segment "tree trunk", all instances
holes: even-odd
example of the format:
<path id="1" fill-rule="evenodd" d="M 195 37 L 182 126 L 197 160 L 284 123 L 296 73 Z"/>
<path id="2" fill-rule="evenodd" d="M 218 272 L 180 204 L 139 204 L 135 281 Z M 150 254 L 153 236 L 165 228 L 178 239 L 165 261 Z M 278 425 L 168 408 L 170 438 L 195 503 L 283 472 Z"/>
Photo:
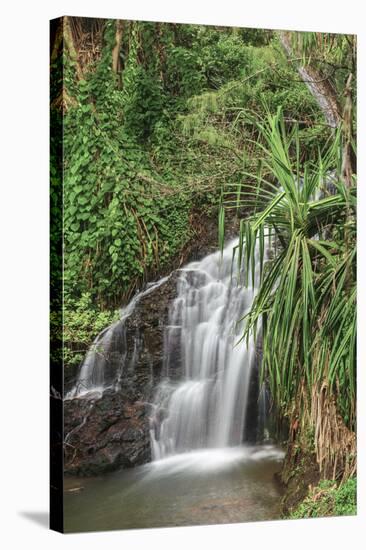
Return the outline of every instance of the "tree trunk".
<path id="1" fill-rule="evenodd" d="M 61 17 L 56 27 L 55 25 L 51 26 L 50 41 L 50 65 L 56 62 L 59 57 L 63 52 L 64 28 L 64 21 Z M 55 30 L 55 32 L 51 32 Z"/>
<path id="2" fill-rule="evenodd" d="M 342 127 L 344 138 L 344 142 L 342 164 L 342 176 L 347 186 L 350 187 L 352 183 L 352 174 L 356 172 L 356 160 L 352 145 L 352 112 L 353 110 L 351 84 L 353 74 L 351 73 L 348 78 L 344 93 L 345 97 L 345 104 L 343 112 L 343 123 Z"/>
<path id="3" fill-rule="evenodd" d="M 71 60 L 75 63 L 76 73 L 79 80 L 83 79 L 83 74 L 78 58 L 77 50 L 75 46 L 71 27 L 70 23 L 70 19 L 67 15 L 64 18 L 64 38 L 65 44 L 68 50 Z"/>
<path id="4" fill-rule="evenodd" d="M 310 91 L 317 101 L 319 106 L 322 111 L 327 122 L 332 127 L 337 127 L 342 119 L 341 107 L 337 97 L 336 93 L 328 79 L 312 66 L 308 66 L 305 67 L 298 64 L 297 69 L 304 82 L 308 87 Z M 287 32 L 279 32 L 279 35 L 281 42 L 289 57 L 294 53 Z"/>
<path id="5" fill-rule="evenodd" d="M 120 70 L 120 52 L 122 40 L 123 32 L 123 21 L 121 20 L 117 20 L 116 22 L 116 26 L 115 45 L 112 52 L 112 67 L 114 74 L 118 74 Z"/>

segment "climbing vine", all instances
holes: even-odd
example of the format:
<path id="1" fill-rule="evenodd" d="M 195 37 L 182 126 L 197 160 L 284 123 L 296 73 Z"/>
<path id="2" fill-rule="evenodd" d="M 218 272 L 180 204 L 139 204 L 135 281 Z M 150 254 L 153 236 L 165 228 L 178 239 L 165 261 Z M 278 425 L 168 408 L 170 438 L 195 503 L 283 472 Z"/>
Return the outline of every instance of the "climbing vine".
<path id="1" fill-rule="evenodd" d="M 79 299 L 85 291 L 103 308 L 113 308 L 124 301 L 153 274 L 164 270 L 194 234 L 191 213 L 198 208 L 216 217 L 222 191 L 239 182 L 247 168 L 246 159 L 252 154 L 251 140 L 256 139 L 247 113 L 264 114 L 263 105 L 275 109 L 280 102 L 291 116 L 302 117 L 311 112 L 309 124 L 303 124 L 313 146 L 322 136 L 322 129 L 311 124 L 319 116 L 319 110 L 309 92 L 298 81 L 286 88 L 282 82 L 297 72 L 288 65 L 286 58 L 278 56 L 279 43 L 271 32 L 171 24 L 106 20 L 94 29 L 89 19 L 67 18 L 66 37 L 63 53 L 64 199 L 64 239 L 65 255 L 64 286 L 66 299 Z M 95 54 L 86 56 L 86 49 Z"/>

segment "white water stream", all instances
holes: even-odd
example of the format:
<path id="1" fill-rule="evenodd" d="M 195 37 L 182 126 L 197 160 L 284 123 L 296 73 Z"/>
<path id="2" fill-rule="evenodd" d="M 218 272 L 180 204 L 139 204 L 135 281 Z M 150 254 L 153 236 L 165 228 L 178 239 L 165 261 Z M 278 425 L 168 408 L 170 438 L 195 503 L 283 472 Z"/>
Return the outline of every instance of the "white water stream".
<path id="1" fill-rule="evenodd" d="M 149 283 L 144 290 L 137 293 L 127 305 L 120 312 L 120 319 L 110 326 L 101 331 L 97 336 L 86 355 L 80 369 L 78 377 L 75 385 L 70 392 L 66 395 L 66 399 L 85 397 L 85 398 L 98 396 L 102 395 L 103 391 L 108 388 L 119 390 L 126 356 L 126 339 L 124 322 L 131 315 L 139 301 L 151 293 L 168 280 L 170 276 L 166 276 L 153 283 Z"/>
<path id="2" fill-rule="evenodd" d="M 243 276 L 243 271 L 238 272 L 233 257 L 233 251 L 239 240 L 234 240 L 227 245 L 222 256 L 220 252 L 208 255 L 200 261 L 190 263 L 182 270 L 178 283 L 178 295 L 172 304 L 165 336 L 165 355 L 167 377 L 157 388 L 151 425 L 152 457 L 158 459 L 196 449 L 221 448 L 241 445 L 245 437 L 245 426 L 250 380 L 256 352 L 254 339 L 250 336 L 248 344 L 238 342 L 243 333 L 243 316 L 250 310 L 259 282 L 259 251 L 257 256 L 254 285 L 247 288 L 238 283 L 238 277 Z M 172 380 L 169 373 L 176 368 L 178 347 L 184 377 L 178 382 Z"/>
<path id="3" fill-rule="evenodd" d="M 238 238 L 229 242 L 223 250 L 208 255 L 199 261 L 191 262 L 179 271 L 176 299 L 171 303 L 168 324 L 165 328 L 164 341 L 164 377 L 156 389 L 150 419 L 150 432 L 152 456 L 154 461 L 194 451 L 238 447 L 246 440 L 246 424 L 252 372 L 256 357 L 256 347 L 253 335 L 246 341 L 239 342 L 243 334 L 246 313 L 250 310 L 259 285 L 259 246 L 256 251 L 254 279 L 248 272 L 248 286 L 244 286 L 244 266 L 238 267 L 236 258 Z M 132 359 L 127 357 L 125 320 L 130 316 L 138 302 L 166 281 L 167 277 L 149 285 L 144 291 L 137 294 L 121 312 L 121 319 L 105 329 L 96 337 L 81 366 L 76 384 L 65 399 L 84 398 L 99 398 L 107 388 L 117 390 L 121 387 L 125 365 Z M 259 413 L 263 415 L 263 409 L 265 392 L 257 394 Z"/>

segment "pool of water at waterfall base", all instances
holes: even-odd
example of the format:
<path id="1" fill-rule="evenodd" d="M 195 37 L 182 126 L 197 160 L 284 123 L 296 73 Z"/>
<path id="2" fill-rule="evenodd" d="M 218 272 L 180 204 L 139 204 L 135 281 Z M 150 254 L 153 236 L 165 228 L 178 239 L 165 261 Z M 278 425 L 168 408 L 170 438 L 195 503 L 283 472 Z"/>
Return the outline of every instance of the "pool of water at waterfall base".
<path id="1" fill-rule="evenodd" d="M 98 477 L 88 478 L 65 477 L 64 490 L 65 532 L 71 532 L 218 524 L 280 519 L 281 491 L 273 475 L 280 470 L 284 454 L 279 447 L 269 445 L 258 445 L 196 451 L 173 456 L 131 469 L 125 469 Z"/>

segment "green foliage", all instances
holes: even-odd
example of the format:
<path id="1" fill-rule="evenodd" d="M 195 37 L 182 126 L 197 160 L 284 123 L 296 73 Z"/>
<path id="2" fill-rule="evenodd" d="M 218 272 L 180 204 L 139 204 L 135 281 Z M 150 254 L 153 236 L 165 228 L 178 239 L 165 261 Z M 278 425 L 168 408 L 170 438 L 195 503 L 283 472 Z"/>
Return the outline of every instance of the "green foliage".
<path id="1" fill-rule="evenodd" d="M 102 304 L 117 303 L 144 277 L 148 270 L 162 266 L 173 256 L 190 236 L 187 226 L 189 206 L 185 195 L 176 190 L 173 183 L 165 186 L 158 175 L 154 174 L 156 180 L 144 177 L 152 172 L 148 155 L 134 140 L 142 137 L 137 128 L 148 128 L 146 110 L 143 121 L 139 119 L 139 112 L 136 108 L 136 89 L 142 90 L 141 80 L 132 79 L 130 68 L 125 69 L 130 72 L 130 82 L 127 78 L 126 87 L 122 93 L 115 87 L 115 78 L 111 71 L 109 58 L 103 56 L 96 69 L 88 73 L 85 78 L 77 83 L 77 107 L 70 107 L 64 122 L 64 180 L 65 192 L 64 196 L 65 268 L 65 283 L 67 291 L 77 297 L 83 291 L 90 291 Z M 131 112 L 136 112 L 135 125 L 129 118 Z M 109 52 L 111 45 L 107 43 L 106 48 Z"/>
<path id="2" fill-rule="evenodd" d="M 259 245 L 260 270 L 262 279 L 258 293 L 248 314 L 245 335 L 256 334 L 262 323 L 263 344 L 262 375 L 268 377 L 273 397 L 279 407 L 288 412 L 293 405 L 307 407 L 311 402 L 314 388 L 318 388 L 325 382 L 331 394 L 336 396 L 338 408 L 348 426 L 353 428 L 355 419 L 356 258 L 355 248 L 356 228 L 356 203 L 355 186 L 347 187 L 340 172 L 341 130 L 337 133 L 317 161 L 300 162 L 301 144 L 296 126 L 288 133 L 280 110 L 276 116 L 269 116 L 267 122 L 258 125 L 264 142 L 260 145 L 263 155 L 263 168 L 281 188 L 261 176 L 257 177 L 257 192 L 246 192 L 240 203 L 255 210 L 241 225 L 238 255 L 242 249 L 243 262 L 247 267 L 252 264 Z M 264 269 L 264 235 L 272 245 L 273 256 Z M 332 169 L 336 193 L 330 196 L 324 182 Z M 324 198 L 316 197 L 321 188 L 325 194 Z"/>
<path id="3" fill-rule="evenodd" d="M 352 85 L 352 93 L 354 100 L 354 109 L 356 109 L 357 82 L 356 78 L 357 74 L 356 65 L 357 44 L 356 35 L 326 33 L 308 32 L 294 32 L 290 34 L 290 41 L 294 51 L 300 55 L 304 65 L 309 65 L 317 70 L 323 79 L 328 81 L 329 85 L 338 92 L 337 97 L 338 103 L 343 106 L 344 100 L 344 91 L 348 76 L 351 72 L 353 76 Z"/>
<path id="4" fill-rule="evenodd" d="M 62 146 L 61 142 L 62 130 L 62 120 L 57 109 L 52 109 L 51 114 L 50 157 L 50 215 L 52 219 L 52 223 L 50 227 L 50 256 L 51 280 L 51 290 L 56 292 L 61 288 L 62 276 L 62 264 L 61 260 L 62 242 L 61 238 L 62 232 L 62 166 L 61 162 L 62 156 Z"/>
<path id="5" fill-rule="evenodd" d="M 105 24 L 103 41 L 99 57 L 84 67 L 82 79 L 76 77 L 75 64 L 68 55 L 64 55 L 64 73 L 68 101 L 64 124 L 64 225 L 65 265 L 64 280 L 67 293 L 76 300 L 86 291 L 103 307 L 110 307 L 126 299 L 148 274 L 162 268 L 173 258 L 192 235 L 189 217 L 194 207 L 206 210 L 217 207 L 225 172 L 232 170 L 232 159 L 212 158 L 211 147 L 231 148 L 231 136 L 223 136 L 206 128 L 201 135 L 202 146 L 199 151 L 180 131 L 178 118 L 187 108 L 187 101 L 196 94 L 206 94 L 209 101 L 211 96 L 206 90 L 242 74 L 248 61 L 245 34 L 197 25 L 180 26 L 142 22 L 124 22 L 123 35 L 120 56 L 122 70 L 119 76 L 113 73 L 110 55 L 115 44 L 116 22 L 108 20 Z M 249 42 L 261 41 L 261 33 L 250 33 Z M 209 149 L 205 144 L 206 139 L 211 144 Z"/>
<path id="6" fill-rule="evenodd" d="M 100 311 L 95 305 L 93 301 L 90 293 L 83 293 L 79 300 L 68 299 L 65 304 L 64 309 L 64 329 L 63 333 L 64 343 L 64 362 L 65 368 L 80 364 L 87 349 L 92 341 L 102 329 L 119 319 L 119 312 Z"/>
<path id="7" fill-rule="evenodd" d="M 253 143 L 259 136 L 256 121 L 263 119 L 267 112 L 276 112 L 280 106 L 283 111 L 284 117 L 290 121 L 299 120 L 299 134 L 303 145 L 301 154 L 303 158 L 312 158 L 318 154 L 318 148 L 324 145 L 329 135 L 329 130 L 324 123 L 322 114 L 316 101 L 299 77 L 294 67 L 290 66 L 275 38 L 267 46 L 256 47 L 242 43 L 240 54 L 241 63 L 237 64 L 237 70 L 231 73 L 231 77 L 217 89 L 194 95 L 187 102 L 188 112 L 180 116 L 181 127 L 184 137 L 201 150 L 204 145 L 208 146 L 215 157 L 220 159 L 223 166 L 229 156 L 230 166 L 224 168 L 224 179 L 227 184 L 235 183 L 244 176 L 243 169 L 248 170 L 246 164 L 248 160 L 252 165 L 256 164 L 257 154 Z M 233 175 L 233 163 L 236 169 Z"/>
<path id="8" fill-rule="evenodd" d="M 269 227 L 277 242 L 274 257 L 261 271 L 262 284 L 250 315 L 248 327 L 255 329 L 262 317 L 264 345 L 263 373 L 270 378 L 273 395 L 282 409 L 290 408 L 304 382 L 309 400 L 312 386 L 326 379 L 337 398 L 337 404 L 347 426 L 354 427 L 355 395 L 354 347 L 355 339 L 355 193 L 337 177 L 337 194 L 319 201 L 312 200 L 329 169 L 340 172 L 340 135 L 334 136 L 332 147 L 318 105 L 285 56 L 273 34 L 265 31 L 140 22 L 124 22 L 119 75 L 112 71 L 112 53 L 116 37 L 116 21 L 106 20 L 98 55 L 82 67 L 82 79 L 75 69 L 76 60 L 65 54 L 63 62 L 65 88 L 63 125 L 64 129 L 64 211 L 64 287 L 67 298 L 65 316 L 66 364 L 77 364 L 84 349 L 99 329 L 111 322 L 114 314 L 100 314 L 121 304 L 153 274 L 168 268 L 194 234 L 193 214 L 203 210 L 216 215 L 222 200 L 240 215 L 249 208 L 254 214 L 241 222 L 241 243 L 238 250 L 241 261 L 252 262 L 257 237 L 263 259 L 264 235 Z M 52 172 L 53 186 L 61 185 L 59 165 Z M 224 221 L 222 212 L 219 219 L 220 241 L 224 240 Z M 274 113 L 280 108 L 283 114 L 265 122 L 268 112 Z M 273 182 L 278 180 L 284 191 L 279 196 Z M 56 91 L 52 97 L 58 106 Z"/>
<path id="9" fill-rule="evenodd" d="M 132 22 L 128 55 L 123 73 L 123 87 L 120 94 L 121 106 L 124 116 L 124 127 L 128 135 L 139 142 L 145 142 L 152 134 L 155 124 L 161 119 L 167 99 L 164 91 L 157 48 L 155 46 L 155 25 L 151 23 Z M 138 56 L 143 56 L 144 63 L 138 62 Z"/>
<path id="10" fill-rule="evenodd" d="M 319 518 L 327 516 L 347 516 L 356 515 L 357 511 L 357 482 L 356 478 L 351 478 L 339 485 L 333 481 L 327 480 L 322 480 L 317 487 L 311 489 L 308 495 L 300 505 L 289 516 L 290 519 L 310 518 Z"/>

